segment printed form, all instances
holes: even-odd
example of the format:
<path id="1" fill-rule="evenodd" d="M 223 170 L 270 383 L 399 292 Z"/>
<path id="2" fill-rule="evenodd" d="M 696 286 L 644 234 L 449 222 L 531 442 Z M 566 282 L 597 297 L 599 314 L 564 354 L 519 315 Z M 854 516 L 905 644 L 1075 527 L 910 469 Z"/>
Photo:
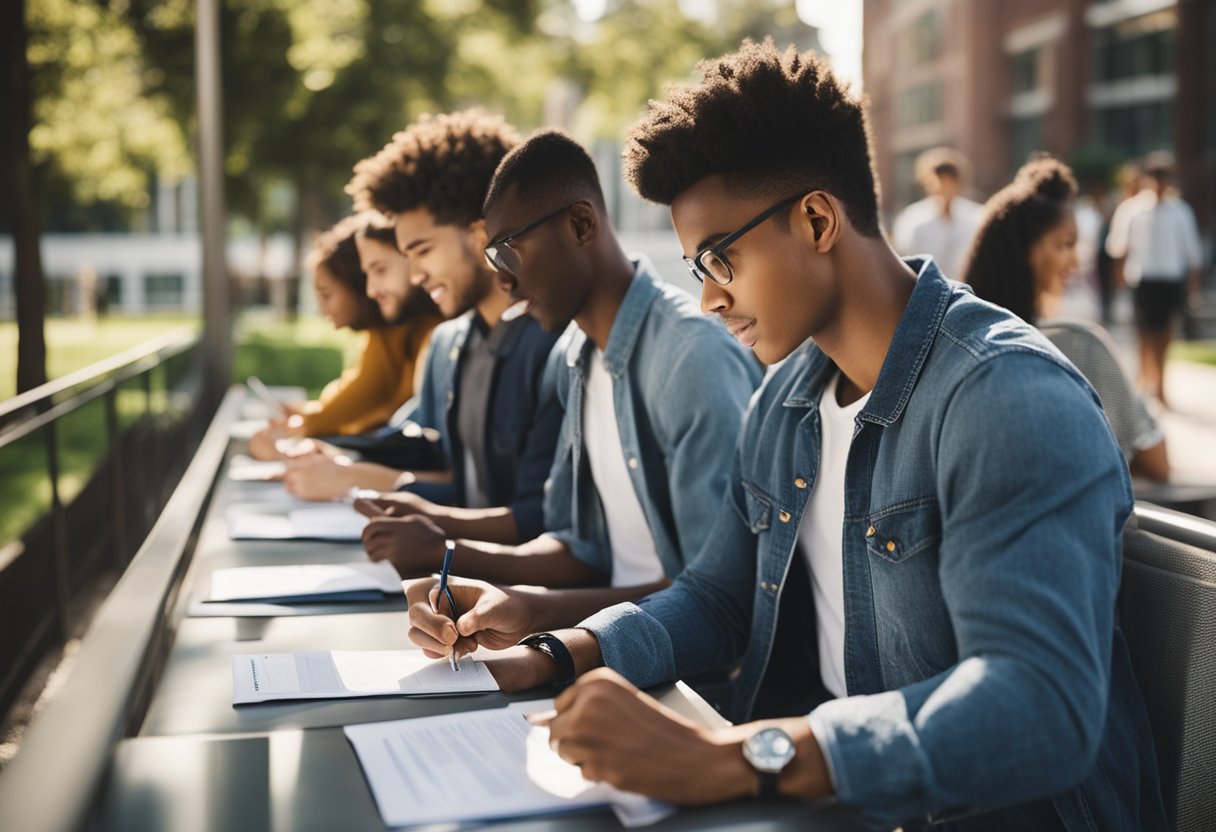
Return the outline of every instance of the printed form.
<path id="1" fill-rule="evenodd" d="M 632 827 L 656 822 L 676 811 L 672 806 L 584 779 L 578 768 L 566 762 L 549 748 L 547 729 L 530 724 L 518 710 L 504 708 L 344 727 L 344 731 L 355 750 L 385 824 L 389 827 L 513 818 L 575 811 L 598 807 L 612 807 L 623 824 Z"/>
<path id="2" fill-rule="evenodd" d="M 232 657 L 233 705 L 292 699 L 327 699 L 375 696 L 426 696 L 468 694 L 498 691 L 498 685 L 484 664 L 467 656 L 460 659 L 458 671 L 452 671 L 446 659 L 434 660 L 428 658 L 419 650 L 394 651 L 327 651 L 271 654 L 239 654 Z"/>

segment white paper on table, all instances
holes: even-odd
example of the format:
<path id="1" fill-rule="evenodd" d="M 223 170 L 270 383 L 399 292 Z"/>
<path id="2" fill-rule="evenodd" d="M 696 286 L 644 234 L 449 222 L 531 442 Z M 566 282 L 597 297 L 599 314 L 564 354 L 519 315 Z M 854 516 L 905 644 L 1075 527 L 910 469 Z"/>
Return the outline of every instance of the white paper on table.
<path id="1" fill-rule="evenodd" d="M 499 686 L 483 663 L 466 656 L 459 660 L 459 671 L 452 671 L 446 659 L 431 660 L 419 650 L 392 651 L 325 651 L 269 654 L 239 654 L 232 657 L 233 705 L 279 700 L 347 698 L 374 696 L 427 696 L 468 694 L 497 691 Z"/>
<path id="2" fill-rule="evenodd" d="M 402 592 L 400 576 L 389 563 L 354 562 L 337 564 L 301 564 L 217 569 L 212 573 L 210 591 L 206 601 L 282 601 L 290 599 L 304 601 L 361 593 L 397 594 Z"/>
<path id="3" fill-rule="evenodd" d="M 286 463 L 282 460 L 276 460 L 260 461 L 244 455 L 236 455 L 230 459 L 228 469 L 228 476 L 230 480 L 240 482 L 280 481 L 286 473 Z"/>
<path id="4" fill-rule="evenodd" d="M 250 539 L 258 540 L 317 539 L 339 541 L 360 541 L 367 519 L 352 507 L 341 503 L 325 503 L 284 510 L 284 506 L 236 504 L 229 506 L 226 512 L 229 537 L 235 540 Z"/>
<path id="5" fill-rule="evenodd" d="M 264 418 L 257 418 L 253 419 L 246 419 L 232 422 L 229 427 L 229 434 L 232 439 L 247 441 L 251 439 L 255 434 L 269 426 L 268 420 Z"/>
<path id="6" fill-rule="evenodd" d="M 675 812 L 674 807 L 583 779 L 578 768 L 565 762 L 548 747 L 548 729 L 532 726 L 518 710 L 506 708 L 349 726 L 343 730 L 355 749 L 385 824 L 390 827 L 445 822 L 461 822 L 533 816 L 612 806 L 623 824 L 630 826 L 652 823 Z"/>

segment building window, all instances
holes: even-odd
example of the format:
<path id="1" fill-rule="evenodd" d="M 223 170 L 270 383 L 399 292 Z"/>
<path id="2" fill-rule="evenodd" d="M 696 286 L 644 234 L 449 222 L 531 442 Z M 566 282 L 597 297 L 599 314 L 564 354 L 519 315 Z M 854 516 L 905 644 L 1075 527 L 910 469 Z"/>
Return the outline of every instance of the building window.
<path id="1" fill-rule="evenodd" d="M 928 11 L 917 18 L 905 29 L 898 42 L 899 64 L 905 68 L 916 67 L 934 62 L 941 56 L 943 43 L 943 27 L 941 14 L 937 11 Z"/>
<path id="2" fill-rule="evenodd" d="M 1100 82 L 1118 81 L 1147 76 L 1171 75 L 1174 71 L 1174 55 L 1177 21 L 1176 9 L 1167 9 L 1093 31 L 1093 46 L 1094 78 Z"/>
<path id="3" fill-rule="evenodd" d="M 943 97 L 942 82 L 936 81 L 908 89 L 899 94 L 896 104 L 895 120 L 897 128 L 907 128 L 940 122 L 943 118 Z"/>
<path id="4" fill-rule="evenodd" d="M 1130 158 L 1140 156 L 1152 151 L 1173 147 L 1172 125 L 1173 121 L 1173 101 L 1161 101 L 1097 109 L 1094 114 L 1097 140 L 1099 144 L 1109 150 Z"/>
<path id="5" fill-rule="evenodd" d="M 181 308 L 184 298 L 184 276 L 179 273 L 152 273 L 146 275 L 144 279 L 145 297 L 145 305 L 151 309 L 158 309 Z"/>
<path id="6" fill-rule="evenodd" d="M 1011 124 L 1011 170 L 1015 171 L 1023 165 L 1033 153 L 1043 148 L 1043 119 L 1040 115 L 1014 119 Z"/>
<path id="7" fill-rule="evenodd" d="M 1012 91 L 1015 95 L 1039 90 L 1042 81 L 1040 68 L 1041 62 L 1042 48 L 1035 48 L 1013 55 L 1011 59 Z"/>

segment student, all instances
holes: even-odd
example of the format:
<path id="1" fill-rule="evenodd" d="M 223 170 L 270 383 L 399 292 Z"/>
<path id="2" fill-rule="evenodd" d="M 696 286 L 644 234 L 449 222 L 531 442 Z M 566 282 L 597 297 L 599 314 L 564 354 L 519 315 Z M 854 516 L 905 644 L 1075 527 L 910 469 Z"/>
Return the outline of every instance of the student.
<path id="1" fill-rule="evenodd" d="M 732 463 L 730 485 L 698 557 L 669 587 L 639 602 L 610 607 L 571 629 L 542 635 L 541 647 L 513 647 L 487 662 L 505 691 L 570 680 L 569 666 L 586 675 L 558 697 L 550 737 L 560 755 L 593 777 L 636 792 L 691 805 L 775 793 L 808 799 L 830 795 L 863 811 L 873 828 L 923 828 L 931 817 L 950 830 L 1165 829 L 1152 740 L 1124 641 L 1113 622 L 1123 525 L 1133 506 L 1126 468 L 1090 386 L 1035 329 L 946 280 L 931 260 L 900 261 L 881 236 L 865 114 L 817 57 L 776 50 L 770 39 L 701 66 L 701 83 L 673 90 L 632 130 L 625 156 L 628 177 L 643 197 L 669 205 L 682 248 L 703 285 L 702 307 L 721 316 L 767 364 L 783 360 L 751 404 Z M 533 632 L 553 596 L 505 597 L 493 587 L 457 580 L 450 585 L 458 610 L 471 610 L 456 623 L 422 609 L 435 581 L 423 578 L 409 586 L 411 638 L 434 656 L 471 647 Z M 699 729 L 636 692 L 642 687 L 738 663 L 733 718 L 781 717 L 717 730 Z"/>
<path id="2" fill-rule="evenodd" d="M 326 386 L 317 402 L 310 402 L 287 419 L 277 420 L 250 440 L 250 452 L 258 458 L 268 459 L 281 457 L 273 445 L 278 438 L 355 434 L 383 425 L 395 411 L 414 395 L 417 371 L 423 366 L 427 343 L 432 331 L 441 319 L 433 303 L 421 291 L 409 294 L 391 326 L 386 323 L 375 303 L 367 297 L 367 276 L 360 261 L 360 250 L 394 249 L 394 229 L 373 212 L 346 218 L 317 238 L 307 264 L 312 268 L 319 312 L 338 329 L 348 328 L 364 333 L 359 358 L 354 366 Z"/>
<path id="3" fill-rule="evenodd" d="M 1140 363 L 1139 386 L 1143 392 L 1168 407 L 1164 389 L 1165 362 L 1174 329 L 1189 303 L 1200 304 L 1200 270 L 1202 266 L 1202 248 L 1194 213 L 1173 187 L 1174 159 L 1167 151 L 1149 154 L 1144 161 L 1146 188 L 1118 207 L 1106 244 L 1107 252 L 1120 263 L 1123 280 L 1132 288 Z"/>
<path id="4" fill-rule="evenodd" d="M 422 289 L 450 320 L 436 328 L 414 419 L 416 427 L 439 432 L 450 468 L 442 473 L 401 470 L 331 454 L 315 454 L 290 460 L 286 481 L 290 492 L 311 499 L 334 498 L 354 487 L 387 491 L 409 487 L 420 505 L 430 505 L 433 517 L 457 530 L 462 522 L 482 521 L 477 528 L 490 539 L 512 542 L 531 539 L 542 531 L 543 488 L 553 457 L 562 412 L 544 368 L 557 336 L 543 331 L 530 319 L 502 320 L 509 301 L 481 253 L 486 240 L 480 207 L 495 168 L 517 139 L 514 130 L 498 117 L 474 110 L 421 118 L 370 159 L 360 162 L 348 190 L 360 208 L 373 209 L 391 218 L 400 252 L 367 251 L 368 291 L 387 319 L 393 320 L 411 292 Z M 381 559 L 375 522 L 364 534 L 372 558 Z M 364 458 L 376 458 L 376 446 L 362 445 Z M 391 268 L 393 257 L 407 261 L 407 269 Z"/>
<path id="5" fill-rule="evenodd" d="M 1046 156 L 1027 163 L 1017 173 L 1012 183 L 990 198 L 963 278 L 979 297 L 1006 308 L 1028 322 L 1036 325 L 1095 387 L 1119 445 L 1132 473 L 1163 481 L 1169 478 L 1164 434 L 1116 360 L 1106 332 L 1085 321 L 1054 317 L 1068 280 L 1077 265 L 1077 224 L 1071 204 L 1078 188 L 1069 168 L 1058 160 Z"/>
<path id="6" fill-rule="evenodd" d="M 555 621 L 568 625 L 614 601 L 637 598 L 682 572 L 706 539 L 727 480 L 728 451 L 737 437 L 741 417 L 760 378 L 760 368 L 717 322 L 701 314 L 688 294 L 662 282 L 645 259 L 628 259 L 610 225 L 595 165 L 584 149 L 564 134 L 552 130 L 536 133 L 504 158 L 489 188 L 484 209 L 489 244 L 485 250 L 518 312 L 524 309 L 547 331 L 558 332 L 575 322 L 554 350 L 558 395 L 566 409 L 545 502 L 545 535 L 517 547 L 492 546 L 473 540 L 458 541 L 453 568 L 462 575 L 500 582 L 550 586 L 608 583 L 612 586 L 571 592 Z M 425 575 L 437 569 L 444 552 L 443 536 L 417 517 L 398 521 L 397 559 L 409 559 L 409 572 Z"/>
<path id="7" fill-rule="evenodd" d="M 916 177 L 927 194 L 924 198 L 906 207 L 894 221 L 892 237 L 896 250 L 905 255 L 928 254 L 934 258 L 947 277 L 954 278 L 960 275 L 982 212 L 980 204 L 961 195 L 965 185 L 964 171 L 970 167 L 965 156 L 950 148 L 941 147 L 925 151 L 916 160 Z"/>

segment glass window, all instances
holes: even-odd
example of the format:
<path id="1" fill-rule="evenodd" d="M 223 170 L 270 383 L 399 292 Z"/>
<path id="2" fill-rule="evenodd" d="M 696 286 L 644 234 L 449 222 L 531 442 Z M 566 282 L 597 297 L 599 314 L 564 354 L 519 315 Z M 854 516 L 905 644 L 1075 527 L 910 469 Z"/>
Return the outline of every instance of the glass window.
<path id="1" fill-rule="evenodd" d="M 184 276 L 179 273 L 152 273 L 145 276 L 144 281 L 146 306 L 151 309 L 180 308 L 184 298 Z"/>
<path id="2" fill-rule="evenodd" d="M 943 97 L 942 82 L 937 81 L 907 89 L 898 95 L 895 117 L 897 127 L 903 128 L 935 123 L 943 120 Z"/>
<path id="3" fill-rule="evenodd" d="M 1012 90 L 1014 94 L 1032 92 L 1040 88 L 1040 65 L 1042 49 L 1036 48 L 1013 55 L 1011 61 L 1012 83 Z"/>
<path id="4" fill-rule="evenodd" d="M 1098 142 L 1106 149 L 1127 157 L 1136 157 L 1155 150 L 1172 147 L 1173 141 L 1172 129 L 1173 115 L 1172 101 L 1155 102 L 1118 107 L 1103 108 L 1095 111 L 1095 125 Z"/>
<path id="5" fill-rule="evenodd" d="M 1093 40 L 1094 77 L 1100 81 L 1116 81 L 1145 76 L 1173 74 L 1177 18 L 1175 9 L 1167 9 L 1094 31 Z"/>
<path id="6" fill-rule="evenodd" d="M 1013 119 L 1011 126 L 1011 171 L 1015 171 L 1028 160 L 1031 154 L 1043 148 L 1043 118 L 1038 116 Z"/>
<path id="7" fill-rule="evenodd" d="M 905 29 L 899 40 L 899 63 L 905 67 L 914 67 L 933 62 L 941 56 L 943 43 L 943 27 L 941 14 L 937 11 L 928 11 L 917 18 Z"/>

